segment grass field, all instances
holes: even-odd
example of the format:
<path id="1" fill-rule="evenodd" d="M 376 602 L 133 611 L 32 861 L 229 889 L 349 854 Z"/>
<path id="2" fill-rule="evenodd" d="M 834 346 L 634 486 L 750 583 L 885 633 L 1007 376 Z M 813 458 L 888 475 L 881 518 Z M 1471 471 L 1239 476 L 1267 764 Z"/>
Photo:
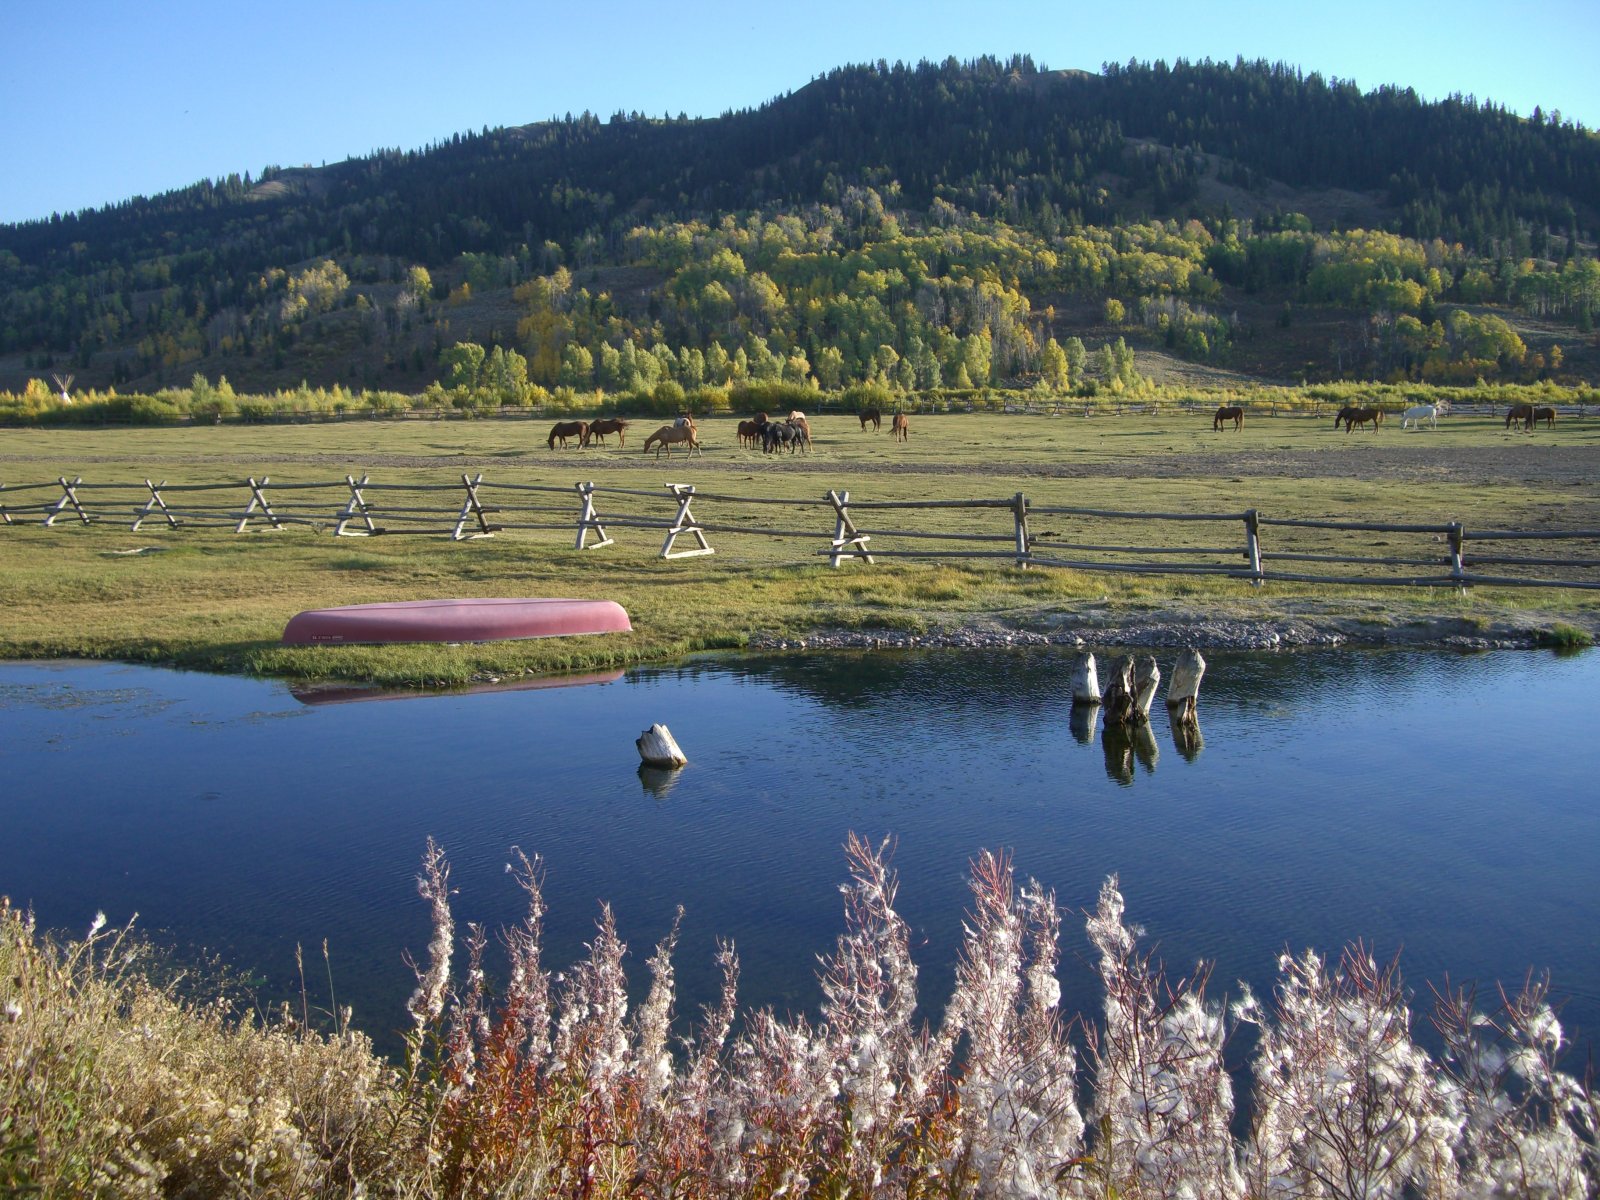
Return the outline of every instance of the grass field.
<path id="1" fill-rule="evenodd" d="M 1507 432 L 1497 413 L 1448 415 L 1436 430 L 1333 431 L 1331 415 L 1249 416 L 1242 431 L 1212 432 L 1209 412 L 1152 415 L 914 415 L 908 443 L 861 430 L 854 416 L 814 416 L 811 455 L 768 455 L 738 447 L 732 418 L 702 422 L 703 456 L 657 460 L 638 451 L 655 420 L 636 421 L 626 448 L 547 450 L 545 419 L 352 421 L 327 424 L 0 431 L 0 497 L 17 521 L 0 529 L 0 657 L 102 657 L 298 677 L 457 685 L 477 678 L 612 666 L 830 629 L 926 632 L 975 625 L 1057 631 L 1087 612 L 1150 615 L 1181 606 L 1247 618 L 1292 608 L 1391 616 L 1448 611 L 1487 621 L 1502 613 L 1600 627 L 1600 600 L 1591 592 L 1545 589 L 1413 589 L 1248 583 L 1228 578 L 1132 575 L 890 558 L 829 569 L 823 556 L 834 527 L 826 492 L 849 490 L 853 502 L 1028 498 L 1029 504 L 1181 513 L 1260 511 L 1264 516 L 1464 525 L 1471 529 L 1600 528 L 1600 420 L 1578 417 L 1532 433 Z M 465 646 L 281 648 L 283 622 L 305 607 L 460 595 L 562 595 L 617 599 L 634 617 L 633 635 Z M 319 514 L 319 524 L 280 531 L 145 527 L 133 533 L 134 491 L 83 492 L 99 521 L 41 527 L 36 509 L 61 491 L 15 491 L 64 476 L 93 484 L 211 484 L 270 476 L 274 484 L 328 482 L 327 490 L 268 494 Z M 580 552 L 573 547 L 580 481 L 651 495 L 600 494 L 601 516 L 671 517 L 668 482 L 696 485 L 695 515 L 709 526 L 813 531 L 804 537 L 712 532 L 713 556 L 662 561 L 660 530 L 612 527 L 615 545 Z M 448 484 L 456 490 L 396 494 L 438 511 L 427 532 L 359 539 L 330 537 L 332 516 L 347 499 L 346 474 L 385 484 Z M 561 488 L 531 497 L 563 512 L 539 518 L 562 529 L 509 529 L 491 539 L 451 542 L 464 471 L 497 483 Z M 1173 548 L 1190 539 L 1243 544 L 1239 527 L 1079 520 L 1038 515 L 1032 531 L 1062 539 Z M 942 509 L 856 515 L 863 528 L 984 533 L 1004 552 L 1013 531 L 1009 512 Z M 965 542 L 914 543 L 879 534 L 874 549 L 955 548 Z M 249 495 L 242 485 L 205 501 L 242 508 Z M 1414 554 L 1418 546 L 1378 538 L 1373 554 Z M 744 498 L 807 501 L 806 507 L 755 506 Z M 373 503 L 397 503 L 374 488 Z"/>

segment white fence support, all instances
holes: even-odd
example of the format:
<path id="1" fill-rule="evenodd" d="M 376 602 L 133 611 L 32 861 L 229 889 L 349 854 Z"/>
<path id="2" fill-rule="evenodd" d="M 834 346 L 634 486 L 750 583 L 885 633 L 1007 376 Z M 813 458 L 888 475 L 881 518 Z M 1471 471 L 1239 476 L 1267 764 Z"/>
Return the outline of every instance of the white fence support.
<path id="1" fill-rule="evenodd" d="M 486 510 L 481 504 L 477 489 L 483 483 L 483 476 L 480 471 L 475 477 L 462 473 L 461 478 L 466 494 L 452 534 L 452 540 L 458 541 L 473 538 L 493 537 L 498 527 L 490 525 L 486 519 Z M 478 527 L 474 532 L 466 532 L 467 522 L 475 517 Z"/>
<path id="2" fill-rule="evenodd" d="M 43 526 L 52 526 L 57 518 L 69 509 L 75 512 L 84 525 L 91 524 L 91 518 L 84 509 L 76 493 L 76 489 L 83 484 L 82 476 L 76 477 L 70 484 L 62 475 L 57 480 L 63 491 L 62 497 L 49 509 L 43 522 Z"/>
<path id="3" fill-rule="evenodd" d="M 246 480 L 252 496 L 235 528 L 235 533 L 244 533 L 252 516 L 256 511 L 258 504 L 262 514 L 269 520 L 271 529 L 278 530 L 286 527 L 273 512 L 265 497 L 264 490 L 270 481 L 270 477 L 264 476 L 258 481 L 252 476 Z"/>
<path id="4" fill-rule="evenodd" d="M 582 498 L 582 510 L 579 516 L 575 548 L 579 550 L 588 549 L 597 549 L 613 544 L 613 540 L 607 533 L 599 518 L 594 506 L 595 484 L 591 481 L 574 485 Z M 587 536 L 592 529 L 597 535 L 599 540 L 592 544 L 586 545 Z"/>
<path id="5" fill-rule="evenodd" d="M 370 480 L 366 474 L 358 482 L 352 475 L 346 475 L 345 480 L 350 492 L 350 498 L 344 510 L 340 513 L 334 529 L 335 536 L 372 536 L 382 532 L 373 522 L 368 504 L 360 491 Z M 358 519 L 364 524 L 364 528 L 350 530 L 349 525 Z"/>
<path id="6" fill-rule="evenodd" d="M 678 484 L 668 485 L 678 503 L 677 514 L 666 536 L 660 555 L 663 559 L 688 557 L 715 554 L 714 550 L 707 541 L 702 528 L 689 510 L 695 493 L 694 485 Z M 677 538 L 684 533 L 692 534 L 698 544 L 696 549 L 674 551 L 673 547 Z"/>
<path id="7" fill-rule="evenodd" d="M 830 557 L 830 566 L 838 568 L 846 554 L 851 554 L 871 565 L 875 560 L 867 550 L 866 545 L 871 536 L 860 533 L 856 528 L 848 512 L 850 494 L 848 490 L 836 491 L 831 489 L 826 495 L 836 514 L 836 524 Z"/>

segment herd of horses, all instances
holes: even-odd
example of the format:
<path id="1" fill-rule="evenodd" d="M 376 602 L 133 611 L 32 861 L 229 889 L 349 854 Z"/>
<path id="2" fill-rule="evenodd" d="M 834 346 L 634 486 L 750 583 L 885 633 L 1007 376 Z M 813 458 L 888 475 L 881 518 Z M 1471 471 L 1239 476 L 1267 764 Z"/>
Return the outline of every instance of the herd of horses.
<path id="1" fill-rule="evenodd" d="M 782 421 L 771 420 L 765 412 L 757 413 L 753 419 L 738 422 L 737 430 L 740 445 L 754 448 L 759 444 L 765 454 L 786 450 L 791 453 L 799 451 L 808 452 L 811 448 L 810 426 L 802 412 L 793 411 Z"/>
<path id="2" fill-rule="evenodd" d="M 737 432 L 741 447 L 761 447 L 764 453 L 789 452 L 809 452 L 812 447 L 810 426 L 803 412 L 793 410 L 784 420 L 772 420 L 764 411 L 738 423 Z M 629 420 L 621 418 L 601 418 L 592 421 L 578 420 L 557 423 L 551 429 L 546 442 L 550 449 L 566 448 L 572 440 L 583 449 L 594 442 L 604 445 L 607 435 L 616 434 L 620 445 L 625 446 Z M 645 439 L 643 449 L 646 454 L 654 449 L 658 458 L 664 449 L 670 458 L 674 446 L 683 446 L 687 455 L 699 450 L 703 454 L 694 418 L 681 415 L 670 424 L 662 426 Z M 909 441 L 909 420 L 903 412 L 892 414 L 891 429 L 895 441 Z M 875 431 L 881 428 L 882 414 L 877 408 L 866 408 L 859 413 L 862 431 L 870 424 Z"/>
<path id="3" fill-rule="evenodd" d="M 740 447 L 761 447 L 764 453 L 809 452 L 812 445 L 810 428 L 804 413 L 794 410 L 783 421 L 771 419 L 763 412 L 737 424 Z M 623 418 L 602 418 L 591 421 L 577 420 L 554 424 L 547 439 L 548 448 L 565 447 L 573 439 L 583 448 L 594 442 L 604 445 L 607 436 L 615 434 L 624 447 L 630 422 Z M 679 416 L 673 423 L 661 426 L 645 440 L 644 451 L 671 452 L 674 446 L 683 446 L 688 454 L 702 449 L 693 417 Z M 1368 426 L 1375 432 L 1385 421 L 1385 410 L 1376 406 L 1344 406 L 1335 415 L 1334 430 L 1343 425 L 1347 433 Z M 1517 424 L 1530 432 L 1539 422 L 1551 428 L 1556 420 L 1556 409 L 1524 403 L 1510 406 L 1505 417 L 1506 430 Z M 1401 414 L 1403 430 L 1426 424 L 1436 430 L 1439 416 L 1449 412 L 1447 400 L 1408 407 Z M 1234 430 L 1242 429 L 1246 410 L 1242 406 L 1220 406 L 1214 411 L 1213 432 L 1231 425 Z M 860 429 L 880 431 L 883 415 L 876 406 L 859 410 Z M 910 423 L 904 412 L 894 412 L 890 423 L 895 441 L 909 441 Z"/>
<path id="4" fill-rule="evenodd" d="M 1385 419 L 1385 410 L 1376 406 L 1344 406 L 1336 413 L 1334 424 L 1336 430 L 1343 424 L 1347 434 L 1357 428 L 1370 427 L 1375 432 Z M 1519 423 L 1525 430 L 1532 430 L 1539 422 L 1550 428 L 1555 423 L 1556 411 L 1553 407 L 1537 407 L 1525 403 L 1510 406 L 1505 418 L 1505 429 Z M 1430 428 L 1437 429 L 1439 416 L 1447 414 L 1449 410 L 1448 400 L 1441 400 L 1435 403 L 1409 406 L 1401 414 L 1402 429 L 1420 428 L 1425 424 Z M 1242 428 L 1245 410 L 1240 406 L 1222 406 L 1216 410 L 1213 419 L 1213 431 L 1220 431 L 1230 423 L 1235 431 Z"/>

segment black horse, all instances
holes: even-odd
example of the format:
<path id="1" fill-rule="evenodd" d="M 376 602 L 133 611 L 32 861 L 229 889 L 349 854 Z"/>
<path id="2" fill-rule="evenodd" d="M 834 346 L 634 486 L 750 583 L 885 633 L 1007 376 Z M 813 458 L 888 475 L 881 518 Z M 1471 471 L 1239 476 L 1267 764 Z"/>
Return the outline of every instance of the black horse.
<path id="1" fill-rule="evenodd" d="M 787 449 L 793 453 L 800 439 L 800 431 L 785 422 L 769 422 L 760 426 L 760 435 L 762 439 L 764 453 L 772 453 L 781 449 Z"/>

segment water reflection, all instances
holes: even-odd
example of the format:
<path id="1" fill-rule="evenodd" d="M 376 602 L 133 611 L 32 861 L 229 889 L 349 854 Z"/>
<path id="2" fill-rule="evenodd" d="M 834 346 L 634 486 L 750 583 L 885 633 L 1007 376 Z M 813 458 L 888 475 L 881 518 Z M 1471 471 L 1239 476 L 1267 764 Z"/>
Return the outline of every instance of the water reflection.
<path id="1" fill-rule="evenodd" d="M 1168 708 L 1168 715 L 1173 743 L 1179 754 L 1187 762 L 1191 763 L 1195 762 L 1204 746 L 1204 740 L 1197 715 L 1184 716 L 1183 710 Z"/>
<path id="2" fill-rule="evenodd" d="M 1069 719 L 1069 727 L 1076 740 L 1083 745 L 1092 745 L 1095 740 L 1099 717 L 1099 709 L 1097 705 L 1077 704 L 1072 707 Z"/>
<path id="3" fill-rule="evenodd" d="M 1148 722 L 1135 725 L 1110 725 L 1103 730 L 1102 739 L 1107 777 L 1122 786 L 1129 786 L 1135 781 L 1135 762 L 1148 774 L 1153 774 L 1159 759 L 1159 749 L 1154 732 Z"/>
<path id="4" fill-rule="evenodd" d="M 641 763 L 638 769 L 638 774 L 643 791 L 657 801 L 664 801 L 676 787 L 684 768 L 656 767 Z"/>
<path id="5" fill-rule="evenodd" d="M 432 699 L 455 696 L 500 694 L 614 683 L 623 679 L 624 670 L 616 669 L 610 671 L 519 679 L 509 681 L 493 680 L 453 689 L 404 689 L 342 684 L 308 683 L 291 683 L 287 689 L 295 699 L 308 706 L 381 701 Z"/>

